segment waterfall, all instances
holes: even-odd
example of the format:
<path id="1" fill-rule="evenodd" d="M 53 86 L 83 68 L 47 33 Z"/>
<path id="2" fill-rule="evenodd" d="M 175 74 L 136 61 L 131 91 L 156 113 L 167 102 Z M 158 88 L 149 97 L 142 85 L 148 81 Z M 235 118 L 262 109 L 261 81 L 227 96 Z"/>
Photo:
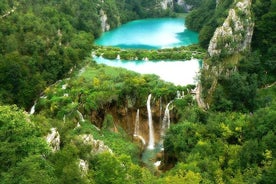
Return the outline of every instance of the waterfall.
<path id="1" fill-rule="evenodd" d="M 82 123 L 83 122 L 85 121 L 83 116 L 80 111 L 77 110 L 77 112 Z"/>
<path id="2" fill-rule="evenodd" d="M 151 94 L 148 96 L 147 103 L 148 118 L 149 132 L 149 138 L 148 149 L 154 149 L 154 132 L 152 118 L 151 108 L 150 106 Z"/>
<path id="3" fill-rule="evenodd" d="M 144 138 L 140 135 L 139 134 L 140 129 L 139 131 L 140 128 L 139 123 L 140 123 L 139 120 L 139 109 L 137 109 L 136 117 L 135 122 L 135 127 L 133 136 L 138 138 L 139 139 L 140 139 L 144 146 L 146 143 L 146 142 Z"/>
<path id="4" fill-rule="evenodd" d="M 176 99 L 181 99 L 185 97 L 185 95 L 184 91 L 180 91 L 182 92 L 179 91 L 177 91 L 177 94 Z M 187 88 L 188 94 L 189 92 Z M 181 92 L 183 93 L 181 95 Z"/>
<path id="5" fill-rule="evenodd" d="M 139 109 L 137 109 L 136 118 L 135 123 L 134 136 L 138 135 L 139 131 Z"/>
<path id="6" fill-rule="evenodd" d="M 165 131 L 166 129 L 170 127 L 170 113 L 169 106 L 171 103 L 170 101 L 166 106 L 164 113 L 164 115 L 162 125 L 162 129 L 161 133 Z"/>
<path id="7" fill-rule="evenodd" d="M 167 130 L 170 126 L 170 112 L 169 107 L 172 102 L 173 101 L 169 102 L 166 106 L 164 113 L 163 121 L 162 122 L 162 126 L 160 134 L 161 135 L 160 138 L 161 136 L 160 140 L 161 139 L 160 143 L 162 148 L 160 149 L 164 149 L 163 146 L 163 137 L 164 139 L 166 128 Z"/>
<path id="8" fill-rule="evenodd" d="M 120 55 L 118 54 L 116 58 L 118 60 L 120 60 Z"/>
<path id="9" fill-rule="evenodd" d="M 32 115 L 35 113 L 35 107 L 37 102 L 35 101 L 33 106 L 31 108 L 29 114 Z"/>
<path id="10" fill-rule="evenodd" d="M 146 143 L 146 142 L 144 138 L 140 135 L 136 135 L 138 134 L 134 135 L 134 137 L 136 137 L 141 140 L 141 141 L 143 144 L 144 146 Z"/>

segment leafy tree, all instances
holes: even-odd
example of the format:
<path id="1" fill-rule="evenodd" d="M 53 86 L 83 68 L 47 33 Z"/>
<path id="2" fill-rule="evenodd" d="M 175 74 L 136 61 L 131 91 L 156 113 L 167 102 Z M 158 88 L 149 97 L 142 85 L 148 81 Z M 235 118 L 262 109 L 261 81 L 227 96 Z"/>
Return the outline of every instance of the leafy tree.
<path id="1" fill-rule="evenodd" d="M 1 163 L 0 170 L 4 177 L 6 183 L 16 183 L 22 178 L 26 184 L 27 181 L 36 181 L 35 178 L 41 176 L 42 173 L 45 173 L 50 182 L 51 174 L 51 168 L 47 161 L 44 157 L 48 155 L 49 149 L 47 145 L 45 140 L 41 137 L 40 133 L 33 122 L 31 122 L 29 118 L 23 111 L 19 109 L 15 106 L 0 106 L 0 154 L 1 152 L 0 161 Z M 10 173 L 16 173 L 20 171 L 22 175 L 13 175 Z M 20 169 L 26 168 L 25 173 Z M 37 169 L 39 169 L 34 173 L 31 172 Z M 50 169 L 48 174 L 48 168 Z M 5 174 L 6 171 L 9 174 Z M 38 161 L 38 163 L 34 162 Z"/>
<path id="2" fill-rule="evenodd" d="M 15 166 L 10 169 L 8 173 L 4 173 L 1 183 L 4 184 L 15 184 L 19 183 L 26 184 L 32 183 L 37 184 L 53 184 L 57 183 L 57 179 L 55 175 L 54 174 L 54 170 L 53 168 L 47 160 L 41 155 L 31 155 L 25 158 Z"/>

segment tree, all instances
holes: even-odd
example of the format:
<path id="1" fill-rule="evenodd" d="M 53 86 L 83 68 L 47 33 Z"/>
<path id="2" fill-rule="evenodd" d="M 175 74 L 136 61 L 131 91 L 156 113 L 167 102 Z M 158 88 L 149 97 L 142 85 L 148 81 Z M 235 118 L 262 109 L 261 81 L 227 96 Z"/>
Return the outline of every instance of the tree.
<path id="1" fill-rule="evenodd" d="M 12 179 L 11 183 L 14 182 L 14 183 L 22 177 L 26 181 L 34 181 L 35 178 L 40 176 L 41 173 L 47 172 L 48 165 L 46 159 L 42 157 L 48 155 L 49 151 L 49 147 L 47 145 L 45 140 L 41 136 L 39 131 L 36 127 L 34 123 L 30 121 L 29 117 L 21 110 L 15 106 L 0 106 L 0 161 L 1 163 L 0 168 L 0 172 L 3 173 L 8 172 L 15 173 L 22 170 L 20 169 L 26 168 L 24 173 L 18 176 L 14 175 L 4 174 L 4 176 L 6 183 L 9 183 L 9 179 Z M 37 172 L 30 174 L 36 169 L 42 169 L 40 170 L 36 170 Z M 35 162 L 38 161 L 40 162 L 36 164 L 31 162 Z M 33 157 L 30 155 L 34 155 Z"/>
<path id="2" fill-rule="evenodd" d="M 37 184 L 55 184 L 57 183 L 57 179 L 55 175 L 54 174 L 54 170 L 53 168 L 47 160 L 41 155 L 31 155 L 25 158 L 15 166 L 10 169 L 9 172 L 5 173 L 4 172 L 3 179 L 0 184 L 19 184 L 17 183 L 26 184 L 30 184 L 28 183 Z"/>

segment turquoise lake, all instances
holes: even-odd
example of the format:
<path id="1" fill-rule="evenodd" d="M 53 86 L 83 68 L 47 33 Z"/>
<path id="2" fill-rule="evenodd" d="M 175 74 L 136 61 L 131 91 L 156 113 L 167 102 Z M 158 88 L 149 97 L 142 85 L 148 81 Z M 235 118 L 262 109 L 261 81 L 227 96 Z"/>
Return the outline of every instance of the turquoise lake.
<path id="1" fill-rule="evenodd" d="M 186 46 L 191 44 L 198 43 L 198 33 L 188 30 L 185 26 L 185 20 L 178 18 L 156 18 L 154 19 L 146 19 L 133 21 L 123 25 L 113 30 L 104 33 L 100 38 L 95 41 L 95 45 L 109 46 L 113 46 L 125 49 L 131 49 L 135 48 L 142 49 L 151 49 L 170 48 L 182 46 Z M 114 60 L 105 59 L 101 57 L 94 57 L 94 60 L 99 64 L 105 64 L 109 66 L 120 67 L 124 68 L 143 74 L 155 74 L 165 81 L 174 83 L 176 85 L 196 84 L 195 78 L 200 68 L 200 60 L 194 59 L 187 61 L 158 61 L 136 60 L 122 60 L 118 59 Z"/>

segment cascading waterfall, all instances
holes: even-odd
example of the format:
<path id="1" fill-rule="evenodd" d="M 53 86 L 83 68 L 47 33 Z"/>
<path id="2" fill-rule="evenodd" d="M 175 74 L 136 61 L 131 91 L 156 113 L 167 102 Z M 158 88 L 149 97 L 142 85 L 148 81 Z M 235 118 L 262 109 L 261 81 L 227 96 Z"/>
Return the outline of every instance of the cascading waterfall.
<path id="1" fill-rule="evenodd" d="M 162 130 L 163 132 L 168 128 L 170 127 L 170 113 L 169 106 L 171 103 L 170 101 L 166 106 L 164 113 L 163 121 L 162 124 L 163 122 L 162 126 Z"/>
<path id="2" fill-rule="evenodd" d="M 146 143 L 145 139 L 140 135 L 139 136 L 140 127 L 139 123 L 140 125 L 139 118 L 139 109 L 137 109 L 136 117 L 135 122 L 135 124 L 134 135 L 132 136 L 136 137 L 142 141 L 143 145 L 147 144 Z"/>
<path id="3" fill-rule="evenodd" d="M 147 102 L 148 119 L 149 131 L 149 138 L 148 149 L 154 149 L 154 132 L 152 119 L 151 106 L 150 107 L 151 93 L 148 97 Z"/>
<path id="4" fill-rule="evenodd" d="M 136 118 L 135 123 L 134 136 L 138 135 L 139 133 L 139 109 L 137 109 Z"/>
<path id="5" fill-rule="evenodd" d="M 160 135 L 161 135 L 160 138 L 161 139 L 160 143 L 162 148 L 160 149 L 163 149 L 163 139 L 165 135 L 165 132 L 168 128 L 169 130 L 170 124 L 170 112 L 169 107 L 172 102 L 173 101 L 169 102 L 166 106 L 164 113 L 164 117 L 163 118 L 161 130 Z"/>
<path id="6" fill-rule="evenodd" d="M 36 101 L 35 101 L 33 106 L 31 108 L 29 114 L 32 115 L 35 113 L 35 107 L 37 103 Z"/>

